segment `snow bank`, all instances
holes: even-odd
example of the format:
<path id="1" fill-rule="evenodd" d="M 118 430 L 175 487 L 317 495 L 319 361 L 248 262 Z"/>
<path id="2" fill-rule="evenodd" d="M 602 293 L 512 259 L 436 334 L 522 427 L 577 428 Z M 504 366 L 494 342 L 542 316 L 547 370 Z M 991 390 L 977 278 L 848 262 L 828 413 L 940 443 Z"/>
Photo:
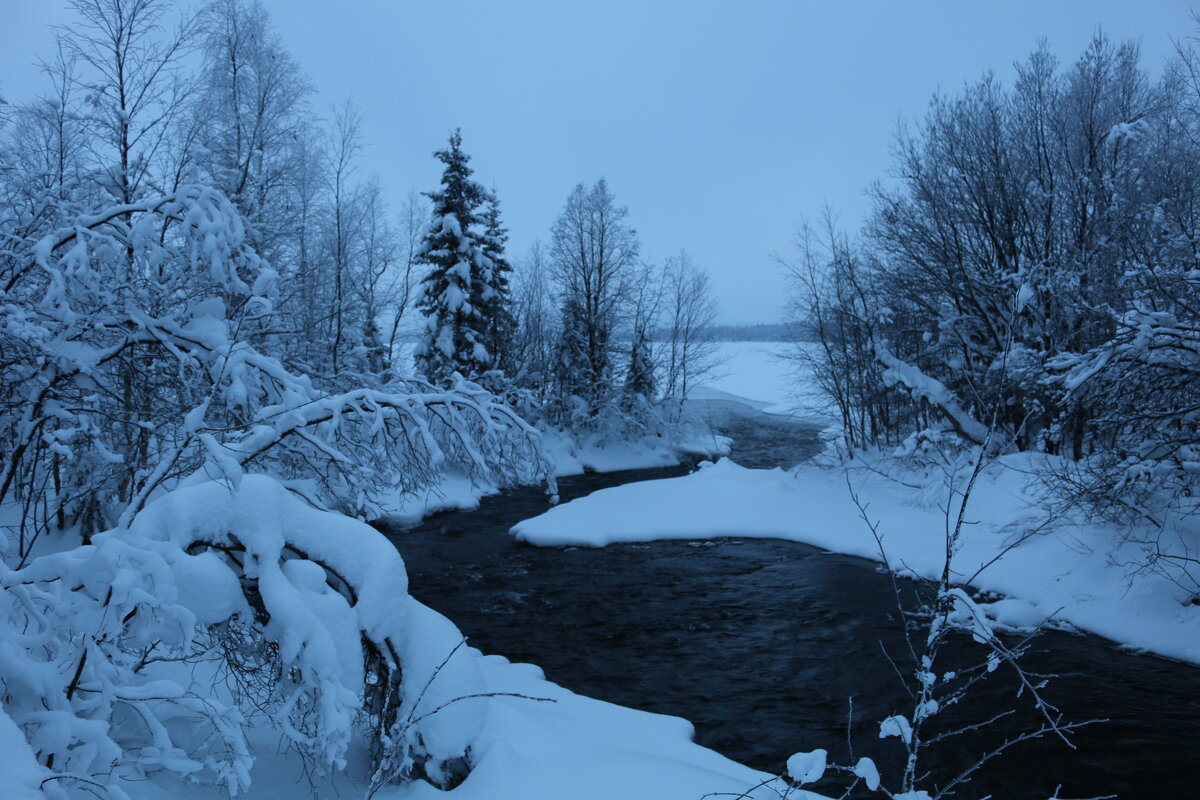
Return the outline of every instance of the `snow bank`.
<path id="1" fill-rule="evenodd" d="M 582 474 L 586 471 L 603 472 L 671 466 L 678 464 L 687 456 L 714 457 L 728 453 L 729 440 L 725 437 L 713 434 L 706 435 L 697 425 L 677 440 L 670 440 L 649 434 L 633 441 L 613 441 L 603 437 L 575 437 L 561 431 L 550 431 L 543 433 L 543 441 L 556 467 L 556 477 Z"/>
<path id="2" fill-rule="evenodd" d="M 244 602 L 237 576 L 211 553 L 233 549 L 244 552 L 243 575 L 256 579 L 263 606 L 271 618 L 265 634 L 278 644 L 281 659 L 302 675 L 295 693 L 314 693 L 321 720 L 319 746 L 334 765 L 343 766 L 363 688 L 362 636 L 375 643 L 381 652 L 394 651 L 402 668 L 404 713 L 414 718 L 456 697 L 478 692 L 482 685 L 473 659 L 456 650 L 462 637 L 452 623 L 408 596 L 405 566 L 394 546 L 373 528 L 349 517 L 312 508 L 268 476 L 250 475 L 233 491 L 221 484 L 210 482 L 178 490 L 149 505 L 135 520 L 128 534 L 119 531 L 106 536 L 140 536 L 167 541 L 193 552 L 201 544 L 212 561 L 204 574 L 204 586 L 183 596 L 203 597 L 201 616 L 213 617 L 212 604 L 231 609 Z M 483 720 L 482 703 L 458 703 L 413 727 L 424 751 L 435 763 L 457 759 L 465 753 Z M 189 555 L 175 558 L 184 562 L 200 557 Z M 333 588 L 344 584 L 344 596 Z"/>
<path id="3" fill-rule="evenodd" d="M 214 793 L 240 794 L 250 787 L 255 757 L 284 747 L 293 755 L 293 775 L 342 771 L 368 741 L 380 744 L 380 768 L 388 777 L 419 773 L 446 784 L 463 769 L 487 713 L 478 661 L 452 622 L 409 596 L 403 560 L 387 539 L 362 522 L 311 507 L 273 478 L 249 474 L 235 487 L 209 481 L 180 488 L 151 502 L 125 527 L 95 535 L 91 544 L 42 555 L 16 571 L 0 561 L 0 622 L 0 797 L 29 795 L 43 780 L 83 782 L 118 798 L 129 786 L 148 779 L 196 781 Z M 383 715 L 369 732 L 362 727 L 364 705 Z"/>
<path id="4" fill-rule="evenodd" d="M 477 741 L 478 764 L 464 783 L 447 794 L 421 783 L 377 795 L 388 800 L 599 800 L 696 800 L 714 792 L 753 800 L 778 800 L 781 785 L 776 781 L 755 791 L 749 790 L 770 777 L 691 742 L 692 724 L 679 718 L 647 713 L 583 697 L 544 680 L 539 668 L 525 664 L 513 664 L 499 656 L 486 656 L 479 661 L 489 690 L 555 700 L 547 703 L 512 696 L 491 699 L 487 721 Z M 818 795 L 794 789 L 788 796 L 794 800 L 821 800 Z"/>
<path id="5" fill-rule="evenodd" d="M 44 796 L 40 790 L 41 782 L 52 774 L 39 763 L 27 745 L 24 734 L 0 705 L 0 755 L 3 767 L 0 779 L 0 791 L 7 800 L 43 800 Z"/>
<path id="6" fill-rule="evenodd" d="M 464 650 L 479 666 L 487 691 L 501 695 L 487 699 L 488 714 L 473 749 L 476 766 L 463 783 L 447 792 L 423 782 L 382 787 L 375 796 L 376 800 L 674 800 L 697 800 L 714 792 L 751 800 L 778 800 L 785 788 L 778 780 L 753 788 L 772 778 L 692 742 L 693 726 L 683 719 L 634 710 L 578 695 L 545 680 L 538 666 L 510 662 L 501 656 L 483 656 L 473 649 Z M 312 787 L 298 778 L 301 769 L 293 753 L 266 750 L 254 767 L 254 782 L 245 800 L 289 800 L 297 796 L 358 797 L 366 795 L 366 782 L 345 775 L 314 777 Z M 210 788 L 158 781 L 129 787 L 132 800 L 155 800 L 166 795 L 181 800 L 215 800 L 219 795 Z M 821 795 L 793 789 L 788 800 L 825 800 Z M 256 738 L 268 741 L 263 732 Z"/>
<path id="7" fill-rule="evenodd" d="M 795 472 L 745 469 L 726 459 L 684 477 L 638 483 L 602 490 L 515 525 L 511 532 L 521 540 L 540 545 L 603 546 L 610 543 L 672 539 L 701 539 L 727 536 L 783 538 L 812 544 L 832 551 L 878 559 L 878 546 L 851 499 L 844 471 L 806 465 Z M 1121 552 L 1112 553 L 1116 530 L 1076 517 L 1028 538 L 971 581 L 975 587 L 1020 599 L 988 605 L 988 615 L 1003 625 L 1024 628 L 1051 617 L 1136 648 L 1200 663 L 1200 607 L 1184 605 L 1187 593 L 1161 576 L 1145 574 L 1130 582 Z M 890 562 L 913 574 L 935 578 L 941 571 L 946 520 L 938 505 L 947 495 L 937 481 L 922 493 L 870 472 L 853 471 L 850 477 L 872 520 L 877 519 Z M 966 580 L 1014 541 L 1041 525 L 1045 514 L 1036 510 L 1031 472 L 1035 465 L 1028 456 L 1011 456 L 990 467 L 981 478 L 968 509 L 969 524 L 954 564 L 957 579 Z"/>
<path id="8" fill-rule="evenodd" d="M 542 431 L 542 441 L 557 478 L 578 475 L 588 472 L 608 472 L 676 466 L 688 457 L 717 457 L 729 452 L 729 439 L 715 434 L 706 436 L 695 430 L 690 438 L 673 441 L 654 436 L 647 436 L 631 441 L 613 441 L 600 437 L 578 437 L 557 429 Z M 461 474 L 447 473 L 438 484 L 418 492 L 396 492 L 379 504 L 385 511 L 378 520 L 389 526 L 400 527 L 414 526 L 430 515 L 445 511 L 476 510 L 483 498 L 496 494 L 501 490 L 495 483 L 471 479 Z"/>

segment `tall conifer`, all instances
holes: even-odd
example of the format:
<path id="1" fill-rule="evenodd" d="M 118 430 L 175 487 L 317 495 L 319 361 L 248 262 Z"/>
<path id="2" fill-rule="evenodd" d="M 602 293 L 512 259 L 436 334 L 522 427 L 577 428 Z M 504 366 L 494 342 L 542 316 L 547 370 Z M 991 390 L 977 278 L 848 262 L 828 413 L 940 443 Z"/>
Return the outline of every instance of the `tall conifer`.
<path id="1" fill-rule="evenodd" d="M 476 212 L 484 199 L 483 189 L 470 178 L 469 156 L 461 150 L 461 132 L 456 129 L 449 139 L 449 147 L 434 153 L 444 165 L 440 191 L 426 193 L 433 203 L 432 219 L 416 258 L 416 262 L 428 265 L 429 271 L 423 279 L 418 307 L 426 317 L 424 335 L 415 352 L 417 369 L 435 384 L 448 384 L 454 371 L 472 380 L 492 368 L 493 357 L 487 346 L 488 323 L 485 316 L 484 299 L 485 275 L 491 272 L 491 266 L 476 231 L 480 220 Z"/>

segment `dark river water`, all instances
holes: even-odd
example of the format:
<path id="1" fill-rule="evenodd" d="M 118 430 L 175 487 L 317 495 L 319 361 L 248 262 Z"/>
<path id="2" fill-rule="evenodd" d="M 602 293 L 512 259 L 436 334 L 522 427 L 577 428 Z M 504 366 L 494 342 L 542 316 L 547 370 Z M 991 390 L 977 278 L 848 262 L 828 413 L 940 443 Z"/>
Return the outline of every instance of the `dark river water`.
<path id="1" fill-rule="evenodd" d="M 754 767 L 779 773 L 788 755 L 822 746 L 841 764 L 865 754 L 877 760 L 887 786 L 903 764 L 897 739 L 879 740 L 878 721 L 912 708 L 896 670 L 911 675 L 892 581 L 871 562 L 789 542 L 747 539 L 612 545 L 604 548 L 541 548 L 514 542 L 508 527 L 547 509 L 542 491 L 529 488 L 486 499 L 478 511 L 442 513 L 409 530 L 387 531 L 408 563 L 412 595 L 449 616 L 479 649 L 541 666 L 549 679 L 579 693 L 636 708 L 684 717 L 695 724 L 697 742 Z M 1073 721 L 1108 719 L 1076 731 L 1073 750 L 1053 737 L 1019 744 L 981 769 L 954 797 L 1037 798 L 1200 798 L 1200 668 L 1151 656 L 1131 654 L 1098 637 L 1051 630 L 1036 639 L 1022 662 L 1028 671 L 1052 676 L 1042 695 Z M 1019 697 L 1012 674 L 1002 667 L 975 687 L 968 699 L 940 717 L 948 724 L 981 722 L 1010 707 L 1018 712 L 977 733 L 947 739 L 922 756 L 922 765 L 942 784 L 988 750 L 1038 724 L 1027 695 Z M 817 429 L 779 417 L 713 406 L 714 422 L 734 440 L 732 458 L 745 466 L 763 467 L 793 464 L 817 450 Z M 686 467 L 579 476 L 559 482 L 563 501 L 626 482 L 685 474 Z M 966 642 L 939 657 L 939 673 L 978 658 L 978 648 Z M 839 778 L 811 787 L 838 797 L 848 783 Z M 908 598 L 921 587 L 902 581 L 901 592 Z"/>

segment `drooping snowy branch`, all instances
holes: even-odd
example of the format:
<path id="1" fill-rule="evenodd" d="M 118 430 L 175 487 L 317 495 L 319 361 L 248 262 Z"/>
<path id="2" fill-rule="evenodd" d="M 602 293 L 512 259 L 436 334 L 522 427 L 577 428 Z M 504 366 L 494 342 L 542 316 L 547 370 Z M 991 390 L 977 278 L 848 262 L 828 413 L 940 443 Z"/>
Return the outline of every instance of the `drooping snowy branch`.
<path id="1" fill-rule="evenodd" d="M 959 435 L 976 445 L 982 445 L 987 438 L 988 428 L 964 409 L 955 395 L 942 383 L 923 372 L 918 368 L 901 360 L 892 354 L 886 343 L 875 341 L 874 346 L 875 358 L 885 369 L 881 378 L 887 386 L 903 385 L 915 399 L 926 401 L 941 412 Z"/>
<path id="2" fill-rule="evenodd" d="M 365 723 L 379 760 L 387 756 L 397 777 L 418 768 L 433 778 L 458 771 L 483 719 L 481 701 L 454 703 L 434 715 L 426 712 L 483 689 L 472 655 L 459 647 L 462 637 L 449 621 L 409 597 L 404 563 L 390 542 L 368 526 L 338 514 L 314 510 L 273 479 L 249 475 L 235 492 L 213 481 L 174 491 L 149 504 L 128 526 L 96 536 L 91 545 L 37 558 L 17 571 L 0 564 L 0 684 L 3 714 L 23 731 L 27 741 L 12 747 L 14 759 L 29 751 L 45 776 L 84 779 L 120 798 L 120 783 L 162 771 L 217 784 L 232 794 L 248 788 L 253 757 L 245 736 L 248 709 L 256 709 L 319 769 L 342 769 L 355 727 Z M 266 673 L 265 681 L 246 682 L 253 672 Z"/>
<path id="3" fill-rule="evenodd" d="M 377 762 L 396 778 L 421 773 L 438 783 L 462 774 L 478 722 L 478 703 L 450 701 L 481 692 L 472 658 L 451 623 L 408 597 L 403 564 L 391 543 L 362 523 L 314 508 L 323 505 L 365 516 L 378 515 L 398 495 L 435 487 L 449 472 L 500 485 L 554 480 L 537 431 L 483 388 L 456 377 L 445 390 L 417 380 L 382 381 L 343 391 L 329 389 L 277 357 L 274 305 L 278 276 L 250 249 L 239 212 L 216 190 L 185 186 L 168 195 L 83 216 L 23 252 L 27 263 L 0 297 L 4 384 L 0 399 L 0 506 L 21 520 L 12 541 L 0 542 L 0 710 L 25 738 L 18 759 L 30 754 L 46 787 L 70 784 L 121 799 L 121 782 L 162 771 L 219 784 L 233 794 L 247 787 L 252 756 L 243 733 L 248 714 L 262 712 L 316 768 L 341 769 L 354 726 L 366 726 Z M 39 535 L 75 528 L 86 544 L 38 558 Z"/>
<path id="4" fill-rule="evenodd" d="M 260 348 L 272 342 L 271 319 L 277 275 L 252 253 L 237 211 L 217 191 L 188 186 L 168 196 L 94 213 L 43 239 L 29 255 L 32 265 L 4 296 L 6 311 L 0 335 L 19 357 L 6 367 L 7 389 L 0 412 L 6 423 L 0 501 L 20 500 L 39 512 L 35 532 L 54 518 L 100 528 L 128 505 L 126 520 L 163 484 L 201 468 L 233 480 L 243 470 L 274 472 L 284 477 L 311 481 L 322 501 L 362 515 L 378 514 L 384 492 L 410 492 L 433 486 L 448 469 L 503 484 L 533 482 L 551 475 L 536 432 L 513 412 L 477 386 L 461 380 L 445 391 L 419 381 L 403 381 L 345 392 L 328 392 Z"/>

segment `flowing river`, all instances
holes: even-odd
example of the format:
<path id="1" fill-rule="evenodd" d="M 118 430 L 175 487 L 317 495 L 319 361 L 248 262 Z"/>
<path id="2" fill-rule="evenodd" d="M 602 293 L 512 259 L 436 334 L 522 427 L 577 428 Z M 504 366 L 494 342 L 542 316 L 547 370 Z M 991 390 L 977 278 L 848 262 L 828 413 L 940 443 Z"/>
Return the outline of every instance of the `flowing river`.
<path id="1" fill-rule="evenodd" d="M 897 673 L 912 674 L 892 580 L 872 562 L 790 542 L 769 540 L 666 541 L 592 548 L 541 548 L 514 542 L 507 528 L 548 508 L 540 489 L 520 489 L 485 499 L 478 511 L 441 513 L 408 530 L 387 531 L 407 562 L 412 595 L 450 617 L 479 649 L 541 666 L 549 679 L 582 694 L 644 710 L 684 717 L 695 724 L 697 742 L 754 767 L 778 773 L 793 751 L 827 748 L 831 761 L 845 764 L 864 754 L 875 759 L 888 786 L 903 764 L 897 739 L 879 740 L 878 721 L 912 707 Z M 1200 667 L 1122 650 L 1104 638 L 1050 630 L 1037 637 L 1022 663 L 1028 672 L 1050 676 L 1042 695 L 1072 721 L 1101 720 L 1072 733 L 1073 750 L 1054 736 L 1017 744 L 983 766 L 956 798 L 1200 798 Z M 967 700 L 940 716 L 948 724 L 981 723 L 1011 708 L 1017 711 L 973 733 L 947 739 L 922 754 L 920 765 L 944 782 L 1001 743 L 1037 726 L 1039 718 L 1009 672 L 1002 668 L 975 686 Z M 747 467 L 792 465 L 816 451 L 818 429 L 733 404 L 711 406 L 717 428 L 734 439 L 732 458 Z M 686 474 L 682 467 L 584 475 L 559 481 L 563 502 L 617 484 Z M 939 672 L 979 658 L 978 647 L 965 643 L 939 658 Z M 848 783 L 838 776 L 811 787 L 838 797 Z M 901 581 L 906 602 L 918 587 Z"/>

